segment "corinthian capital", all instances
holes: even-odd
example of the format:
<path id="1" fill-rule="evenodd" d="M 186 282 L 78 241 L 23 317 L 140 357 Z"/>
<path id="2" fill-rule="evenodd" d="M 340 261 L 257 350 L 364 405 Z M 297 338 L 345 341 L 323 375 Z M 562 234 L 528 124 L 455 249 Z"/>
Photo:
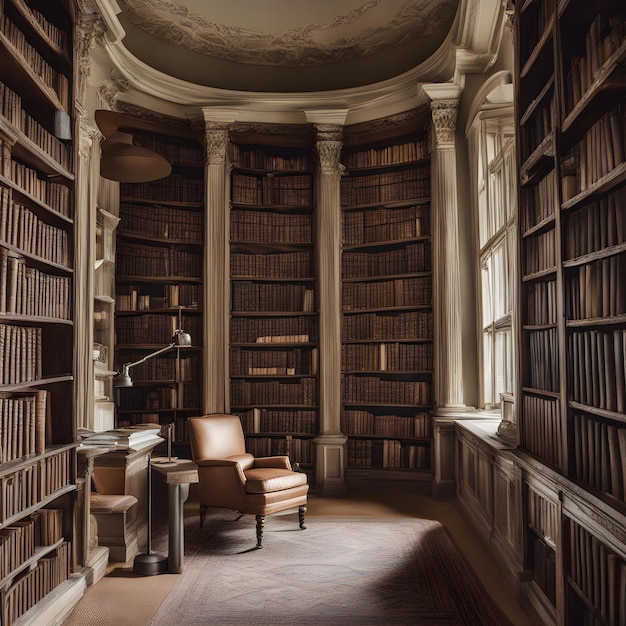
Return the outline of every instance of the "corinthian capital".
<path id="1" fill-rule="evenodd" d="M 229 141 L 228 132 L 230 124 L 228 123 L 205 120 L 205 143 L 206 159 L 207 163 L 224 163 L 226 160 L 226 152 Z"/>
<path id="2" fill-rule="evenodd" d="M 457 116 L 459 101 L 456 97 L 451 99 L 431 100 L 430 105 L 435 135 L 436 145 L 447 144 L 454 144 L 455 139 Z"/>
<path id="3" fill-rule="evenodd" d="M 340 162 L 341 151 L 343 145 L 342 141 L 343 131 L 342 126 L 330 125 L 319 125 L 316 127 L 317 133 L 317 138 L 316 147 L 322 172 L 332 172 L 341 174 L 345 169 Z"/>

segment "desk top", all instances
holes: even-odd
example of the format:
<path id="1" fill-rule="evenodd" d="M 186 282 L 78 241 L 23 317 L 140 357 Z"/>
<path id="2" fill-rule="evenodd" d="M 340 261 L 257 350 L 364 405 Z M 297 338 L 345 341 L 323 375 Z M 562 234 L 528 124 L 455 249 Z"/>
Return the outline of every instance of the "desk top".
<path id="1" fill-rule="evenodd" d="M 198 466 L 192 461 L 188 459 L 173 459 L 169 462 L 167 457 L 152 458 L 152 469 L 165 476 L 167 484 L 176 484 L 199 483 L 198 472 Z"/>

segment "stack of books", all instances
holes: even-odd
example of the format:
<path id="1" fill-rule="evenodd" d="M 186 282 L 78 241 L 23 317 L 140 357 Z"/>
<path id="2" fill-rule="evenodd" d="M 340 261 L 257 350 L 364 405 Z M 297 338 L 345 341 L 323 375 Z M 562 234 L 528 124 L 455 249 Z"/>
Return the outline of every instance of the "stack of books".
<path id="1" fill-rule="evenodd" d="M 158 442 L 160 439 L 160 425 L 152 423 L 140 424 L 124 428 L 119 428 L 98 432 L 82 429 L 80 434 L 82 442 L 82 446 L 98 446 L 113 447 L 117 449 L 136 449 L 149 443 Z"/>

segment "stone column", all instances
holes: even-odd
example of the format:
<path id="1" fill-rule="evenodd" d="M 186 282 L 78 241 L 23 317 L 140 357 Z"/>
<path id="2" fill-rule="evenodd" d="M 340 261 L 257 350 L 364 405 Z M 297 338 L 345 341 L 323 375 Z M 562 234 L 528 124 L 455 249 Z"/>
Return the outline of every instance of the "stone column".
<path id="1" fill-rule="evenodd" d="M 342 143 L 342 126 L 335 124 L 318 124 L 316 147 L 319 159 L 317 206 L 318 285 L 319 293 L 319 396 L 320 416 L 319 435 L 315 438 L 316 450 L 316 485 L 320 494 L 333 496 L 344 495 L 347 490 L 345 479 L 346 456 L 345 451 L 346 438 L 341 431 L 341 235 L 340 178 L 343 168 L 340 162 Z"/>
<path id="2" fill-rule="evenodd" d="M 434 132 L 432 144 L 431 171 L 431 201 L 434 277 L 435 399 L 437 412 L 441 409 L 464 409 L 463 368 L 458 219 L 457 174 L 455 135 L 460 88 L 454 85 L 425 85 L 424 90 L 431 98 L 430 104 Z"/>
<path id="3" fill-rule="evenodd" d="M 228 256 L 229 224 L 228 220 L 230 197 L 229 176 L 230 166 L 227 153 L 229 123 L 211 120 L 205 111 L 205 170 L 206 198 L 204 295 L 203 300 L 204 322 L 203 352 L 204 356 L 204 396 L 203 405 L 205 412 L 228 412 L 230 408 L 228 388 L 229 381 L 228 336 L 229 327 L 228 320 Z"/>

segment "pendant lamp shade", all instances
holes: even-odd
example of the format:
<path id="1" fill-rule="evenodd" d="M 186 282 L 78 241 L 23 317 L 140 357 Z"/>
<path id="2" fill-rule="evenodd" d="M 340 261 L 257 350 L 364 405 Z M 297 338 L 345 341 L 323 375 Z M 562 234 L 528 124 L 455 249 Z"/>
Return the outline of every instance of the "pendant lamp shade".
<path id="1" fill-rule="evenodd" d="M 168 176 L 171 172 L 171 166 L 165 158 L 150 150 L 132 144 L 132 134 L 116 131 L 103 142 L 100 169 L 101 176 L 112 181 L 134 183 L 147 182 Z"/>

